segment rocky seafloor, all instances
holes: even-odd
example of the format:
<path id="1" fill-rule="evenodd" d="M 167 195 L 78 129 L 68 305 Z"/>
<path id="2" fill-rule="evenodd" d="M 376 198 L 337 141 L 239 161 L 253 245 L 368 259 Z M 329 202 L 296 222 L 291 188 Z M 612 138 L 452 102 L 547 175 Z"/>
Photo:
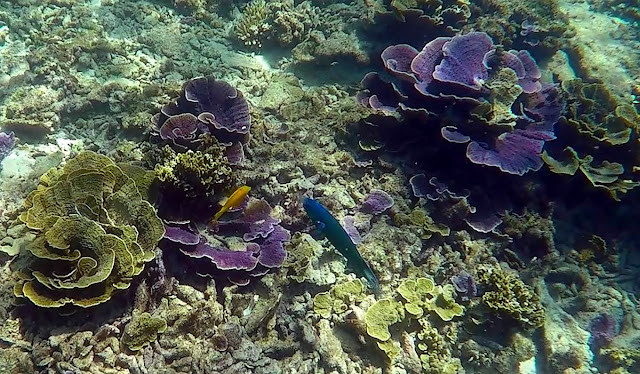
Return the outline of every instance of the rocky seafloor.
<path id="1" fill-rule="evenodd" d="M 0 350 L 1 373 L 640 373 L 639 192 L 640 9 L 631 2 L 609 1 L 406 0 L 290 1 L 177 0 L 173 1 L 0 1 Z M 374 292 L 347 267 L 345 260 L 318 232 L 301 207 L 304 196 L 318 200 L 336 216 L 380 280 L 381 291 Z M 207 224 L 227 197 L 240 185 L 251 186 L 248 203 Z M 440 65 L 426 77 L 415 55 L 438 37 L 453 38 L 433 50 Z M 469 67 L 446 60 L 458 53 L 453 41 L 489 51 L 480 55 L 459 51 Z"/>

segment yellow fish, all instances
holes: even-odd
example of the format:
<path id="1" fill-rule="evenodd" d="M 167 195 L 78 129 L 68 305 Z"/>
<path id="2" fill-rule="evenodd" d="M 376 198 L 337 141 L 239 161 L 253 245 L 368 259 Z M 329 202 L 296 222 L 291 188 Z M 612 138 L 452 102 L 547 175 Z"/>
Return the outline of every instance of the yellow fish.
<path id="1" fill-rule="evenodd" d="M 235 190 L 232 194 L 226 201 L 222 207 L 214 216 L 211 220 L 210 223 L 217 221 L 222 215 L 230 209 L 239 206 L 244 200 L 247 195 L 251 189 L 249 186 L 244 185 Z"/>

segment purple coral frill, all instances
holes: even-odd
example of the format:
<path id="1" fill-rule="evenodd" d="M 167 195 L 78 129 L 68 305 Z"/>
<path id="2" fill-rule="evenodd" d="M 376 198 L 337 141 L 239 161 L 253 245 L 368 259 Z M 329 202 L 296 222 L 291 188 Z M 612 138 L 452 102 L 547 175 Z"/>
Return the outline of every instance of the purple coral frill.
<path id="1" fill-rule="evenodd" d="M 544 161 L 540 158 L 545 141 L 556 139 L 552 132 L 529 130 L 523 130 L 517 129 L 512 132 L 506 132 L 498 136 L 493 147 L 479 142 L 470 142 L 467 148 L 467 156 L 470 161 L 474 163 L 498 167 L 501 171 L 506 172 L 511 174 L 522 175 L 531 170 L 536 171 L 542 167 Z"/>
<path id="2" fill-rule="evenodd" d="M 456 291 L 463 301 L 466 301 L 477 295 L 477 286 L 475 281 L 470 274 L 463 270 L 457 275 L 451 277 L 451 281 Z"/>
<path id="3" fill-rule="evenodd" d="M 488 77 L 488 70 L 483 62 L 484 56 L 494 48 L 492 41 L 486 33 L 477 32 L 473 32 L 468 34 L 457 36 L 446 42 L 442 45 L 443 58 L 440 64 L 436 66 L 432 76 L 439 81 L 463 85 L 475 90 L 479 90 Z"/>
<path id="4" fill-rule="evenodd" d="M 8 133 L 2 132 L 0 132 L 0 162 L 6 157 L 13 148 L 15 145 L 15 136 L 13 132 Z"/>
<path id="5" fill-rule="evenodd" d="M 367 197 L 360 208 L 362 212 L 371 214 L 375 215 L 379 214 L 392 207 L 394 203 L 393 199 L 387 192 L 377 189 L 373 189 Z"/>
<path id="6" fill-rule="evenodd" d="M 541 156 L 545 142 L 555 139 L 553 126 L 559 119 L 563 107 L 556 86 L 540 82 L 541 75 L 534 59 L 527 51 L 504 51 L 494 45 L 490 37 L 484 32 L 472 32 L 450 38 L 442 37 L 429 41 L 419 53 L 411 46 L 401 44 L 388 47 L 381 55 L 384 65 L 393 76 L 406 82 L 397 86 L 392 82 L 386 82 L 374 73 L 369 73 L 362 82 L 366 90 L 358 95 L 360 102 L 385 114 L 400 119 L 412 112 L 438 113 L 459 103 L 457 110 L 467 110 L 467 115 L 472 117 L 469 126 L 458 119 L 459 126 L 452 126 L 450 122 L 442 121 L 441 134 L 444 139 L 452 143 L 468 143 L 466 155 L 473 163 L 496 167 L 504 172 L 517 175 L 539 170 L 543 164 Z M 510 111 L 509 118 L 514 120 L 507 126 L 501 126 L 499 121 L 492 122 L 491 116 Z M 506 68 L 515 72 L 514 82 L 510 82 L 507 75 L 497 75 Z M 509 97 L 509 93 L 491 91 L 508 89 L 515 93 L 514 97 Z M 478 113 L 485 111 L 486 115 L 478 115 L 469 107 L 478 109 Z"/>
<path id="7" fill-rule="evenodd" d="M 212 125 L 217 129 L 240 134 L 248 134 L 251 125 L 250 120 L 248 103 L 240 92 L 225 81 L 202 77 L 193 79 L 184 84 L 184 99 L 189 102 L 197 115 L 199 120 Z"/>
<path id="8" fill-rule="evenodd" d="M 244 241 L 251 241 L 260 237 L 265 238 L 274 231 L 275 228 L 281 221 L 271 216 L 271 207 L 265 200 L 254 200 L 249 204 L 240 218 L 228 221 L 217 221 L 211 224 L 211 231 L 216 234 L 230 236 L 242 236 Z"/>
<path id="9" fill-rule="evenodd" d="M 286 259 L 286 251 L 284 245 L 291 237 L 290 232 L 279 225 L 280 221 L 270 216 L 271 208 L 264 200 L 255 200 L 250 202 L 238 218 L 227 221 L 215 223 L 208 234 L 201 232 L 192 224 L 166 224 L 165 244 L 178 248 L 184 254 L 196 261 L 195 265 L 204 267 L 197 273 L 215 276 L 221 274 L 234 284 L 247 285 L 251 278 L 265 274 L 271 269 L 280 267 Z M 245 243 L 243 250 L 236 250 L 225 247 L 222 238 L 241 237 Z"/>

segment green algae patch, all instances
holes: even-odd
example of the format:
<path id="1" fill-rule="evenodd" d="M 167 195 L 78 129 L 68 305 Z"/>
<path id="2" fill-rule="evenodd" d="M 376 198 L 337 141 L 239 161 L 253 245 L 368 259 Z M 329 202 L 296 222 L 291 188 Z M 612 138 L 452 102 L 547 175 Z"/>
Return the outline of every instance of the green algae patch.
<path id="1" fill-rule="evenodd" d="M 128 288 L 133 278 L 141 273 L 145 264 L 154 258 L 157 244 L 164 234 L 164 227 L 148 199 L 153 173 L 133 166 L 120 166 L 107 157 L 88 151 L 79 154 L 67 162 L 64 167 L 51 169 L 41 177 L 40 184 L 25 200 L 23 213 L 18 217 L 31 231 L 34 239 L 26 243 L 14 268 L 20 275 L 14 290 L 16 296 L 26 298 L 39 307 L 55 308 L 70 305 L 89 307 L 105 302 L 117 291 Z"/>
<path id="2" fill-rule="evenodd" d="M 141 349 L 146 345 L 156 340 L 159 334 L 167 330 L 167 324 L 165 320 L 161 318 L 153 316 L 146 312 L 139 314 L 134 314 L 131 321 L 126 325 L 121 339 L 121 343 L 133 351 L 137 351 Z"/>

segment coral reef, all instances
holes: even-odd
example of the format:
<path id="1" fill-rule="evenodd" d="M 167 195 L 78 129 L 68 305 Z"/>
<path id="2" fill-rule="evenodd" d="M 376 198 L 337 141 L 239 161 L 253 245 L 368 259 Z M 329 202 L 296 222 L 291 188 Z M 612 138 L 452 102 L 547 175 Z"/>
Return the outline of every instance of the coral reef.
<path id="1" fill-rule="evenodd" d="M 83 307 L 89 307 L 108 301 L 115 292 L 129 287 L 132 279 L 143 271 L 144 265 L 155 257 L 155 247 L 165 232 L 162 223 L 148 199 L 150 184 L 149 172 L 127 165 L 117 165 L 107 157 L 86 151 L 67 161 L 64 167 L 52 169 L 41 177 L 41 184 L 25 200 L 25 210 L 19 217 L 35 234 L 35 238 L 25 246 L 24 259 L 16 265 L 23 275 L 14 289 L 16 296 L 25 297 L 38 306 L 52 308 L 70 304 Z"/>
<path id="2" fill-rule="evenodd" d="M 0 372 L 33 373 L 301 373 L 554 373 L 637 372 L 639 331 L 637 234 L 639 86 L 637 7 L 619 1 L 403 0 L 239 0 L 111 1 L 2 1 L 0 16 L 0 207 Z M 380 289 L 373 294 L 323 238 L 316 236 L 303 209 L 304 197 L 316 199 L 330 211 L 379 279 Z M 226 197 L 239 188 L 251 190 L 246 199 L 217 217 Z"/>

